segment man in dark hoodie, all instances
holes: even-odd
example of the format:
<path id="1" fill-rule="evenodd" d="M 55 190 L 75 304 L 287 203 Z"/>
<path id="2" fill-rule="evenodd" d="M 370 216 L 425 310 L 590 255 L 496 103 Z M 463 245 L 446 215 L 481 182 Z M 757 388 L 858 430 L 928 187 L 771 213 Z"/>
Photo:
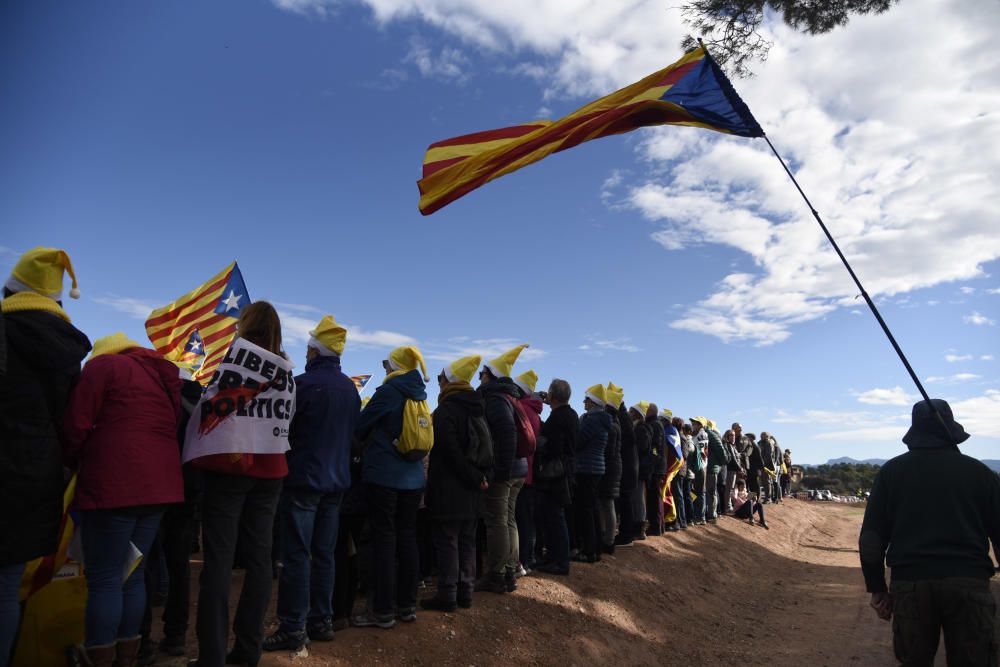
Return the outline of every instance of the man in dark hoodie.
<path id="1" fill-rule="evenodd" d="M 550 384 L 547 394 L 547 401 L 551 409 L 549 416 L 542 426 L 534 463 L 535 469 L 534 484 L 539 493 L 539 508 L 546 544 L 547 561 L 535 569 L 541 572 L 560 575 L 568 575 L 570 566 L 569 553 L 569 536 L 565 508 L 572 502 L 568 476 L 575 466 L 575 456 L 580 425 L 579 416 L 569 404 L 572 389 L 566 380 L 554 379 Z"/>
<path id="2" fill-rule="evenodd" d="M 59 434 L 71 391 L 80 376 L 80 364 L 91 348 L 88 338 L 73 326 L 61 303 L 64 270 L 73 271 L 65 252 L 53 249 L 38 248 L 25 254 L 15 266 L 3 292 L 4 345 L 6 352 L 6 372 L 0 378 L 0 477 L 0 535 L 5 536 L 0 542 L 0 664 L 5 664 L 15 644 L 20 617 L 19 594 L 21 576 L 28 561 L 57 551 L 62 512 L 63 480 Z"/>
<path id="3" fill-rule="evenodd" d="M 309 641 L 330 641 L 334 637 L 332 600 L 335 577 L 334 553 L 339 529 L 340 508 L 344 494 L 351 487 L 350 464 L 352 438 L 360 410 L 360 400 L 356 385 L 341 371 L 341 359 L 348 331 L 327 314 L 310 334 L 305 372 L 295 378 L 297 388 L 296 411 L 290 426 L 288 460 L 289 473 L 284 482 L 280 507 L 283 526 L 283 561 L 277 602 L 278 630 L 264 641 L 264 651 L 297 650 Z"/>
<path id="4" fill-rule="evenodd" d="M 659 409 L 656 404 L 650 403 L 647 409 L 645 422 L 650 430 L 650 439 L 653 462 L 652 470 L 646 493 L 646 507 L 647 525 L 646 534 L 650 536 L 660 536 L 663 532 L 664 507 L 661 494 L 666 478 L 668 462 L 665 448 L 666 444 L 664 428 L 659 419 Z"/>
<path id="5" fill-rule="evenodd" d="M 485 417 L 490 431 L 494 454 L 494 463 L 489 487 L 485 492 L 484 511 L 487 534 L 487 570 L 475 584 L 475 590 L 498 593 L 513 592 L 516 588 L 514 569 L 508 564 L 516 560 L 515 552 L 518 548 L 518 536 L 516 524 L 516 500 L 525 478 L 527 461 L 516 457 L 517 431 L 513 403 L 521 394 L 510 376 L 517 357 L 527 345 L 521 345 L 486 363 L 480 373 L 480 386 L 478 391 L 485 404 Z"/>
<path id="6" fill-rule="evenodd" d="M 489 486 L 486 474 L 491 463 L 485 455 L 485 448 L 492 450 L 491 443 L 485 436 L 489 429 L 484 422 L 485 407 L 483 399 L 469 384 L 482 359 L 478 355 L 459 360 L 447 366 L 438 376 L 440 391 L 438 405 L 433 414 L 434 446 L 429 455 L 428 478 L 426 500 L 432 521 L 431 530 L 438 565 L 437 595 L 421 601 L 421 608 L 448 612 L 471 607 L 476 565 L 476 512 L 481 495 Z M 477 448 L 476 452 L 469 452 L 474 440 Z"/>
<path id="7" fill-rule="evenodd" d="M 934 411 L 926 400 L 913 405 L 911 426 L 902 439 L 910 451 L 887 462 L 876 475 L 859 538 L 860 559 L 867 589 L 871 594 L 871 605 L 882 620 L 893 619 L 893 643 L 896 658 L 905 665 L 932 665 L 943 629 L 948 665 L 998 665 L 998 647 L 995 629 L 996 604 L 991 593 L 989 581 L 996 571 L 988 549 L 992 541 L 994 556 L 1000 560 L 1000 478 L 983 463 L 959 452 L 957 445 L 970 438 L 943 399 L 933 399 Z M 892 581 L 888 590 L 885 581 L 885 564 L 892 569 Z"/>
<path id="8" fill-rule="evenodd" d="M 581 418 L 578 445 L 575 460 L 575 485 L 573 502 L 574 518 L 577 524 L 577 537 L 579 552 L 576 558 L 579 562 L 593 563 L 600 560 L 599 539 L 601 529 L 598 490 L 599 484 L 605 472 L 605 454 L 612 429 L 612 419 L 605 409 L 605 390 L 603 385 L 594 385 L 587 390 L 584 401 L 585 412 Z"/>

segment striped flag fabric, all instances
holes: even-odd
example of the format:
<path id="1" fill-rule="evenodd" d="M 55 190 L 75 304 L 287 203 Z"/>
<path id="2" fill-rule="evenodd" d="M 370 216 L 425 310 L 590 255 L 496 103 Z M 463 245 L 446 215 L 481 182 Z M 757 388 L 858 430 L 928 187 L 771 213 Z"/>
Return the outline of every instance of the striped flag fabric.
<path id="1" fill-rule="evenodd" d="M 63 510 L 59 528 L 59 540 L 56 552 L 28 562 L 22 575 L 19 593 L 19 599 L 23 602 L 50 582 L 67 560 L 69 549 L 77 522 L 70 511 L 70 507 L 75 494 L 77 475 L 74 473 L 64 491 Z"/>
<path id="2" fill-rule="evenodd" d="M 419 211 L 426 216 L 490 181 L 540 160 L 553 153 L 565 150 L 594 139 L 628 132 L 641 127 L 668 124 L 693 126 L 746 137 L 759 137 L 765 134 L 720 68 L 702 46 L 689 52 L 673 64 L 637 82 L 589 104 L 557 121 L 541 121 L 461 136 L 434 143 L 427 150 L 424 158 L 422 179 L 417 182 L 420 193 Z"/>
<path id="3" fill-rule="evenodd" d="M 235 260 L 221 272 L 202 285 L 168 305 L 153 311 L 145 323 L 147 334 L 154 347 L 169 360 L 190 371 L 194 379 L 204 384 L 209 381 L 236 334 L 236 326 L 241 309 L 251 302 L 244 280 Z"/>
<path id="4" fill-rule="evenodd" d="M 369 374 L 352 376 L 351 377 L 352 382 L 353 380 L 355 386 L 360 393 L 371 379 L 373 375 Z"/>

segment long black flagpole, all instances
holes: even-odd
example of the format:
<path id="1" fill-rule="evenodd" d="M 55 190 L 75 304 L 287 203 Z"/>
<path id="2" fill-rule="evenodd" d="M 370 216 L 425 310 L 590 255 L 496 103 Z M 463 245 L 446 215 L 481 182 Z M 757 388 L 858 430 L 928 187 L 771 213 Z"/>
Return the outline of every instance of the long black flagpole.
<path id="1" fill-rule="evenodd" d="M 813 216 L 850 275 L 864 299 L 923 398 L 927 403 L 932 413 L 936 415 L 950 437 L 954 439 L 951 429 L 932 401 L 874 303 L 828 229 L 818 212 L 813 206 L 790 170 L 765 133 L 763 137 L 809 208 Z"/>

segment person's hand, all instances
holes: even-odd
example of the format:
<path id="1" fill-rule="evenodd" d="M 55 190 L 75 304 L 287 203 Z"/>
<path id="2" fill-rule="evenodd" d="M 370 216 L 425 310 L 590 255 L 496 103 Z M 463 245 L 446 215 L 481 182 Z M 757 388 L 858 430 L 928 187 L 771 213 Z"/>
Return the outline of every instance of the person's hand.
<path id="1" fill-rule="evenodd" d="M 489 484 L 485 477 L 481 481 L 479 486 L 480 490 L 484 491 L 488 489 L 489 488 Z"/>
<path id="2" fill-rule="evenodd" d="M 891 620 L 893 609 L 893 603 L 891 594 L 884 592 L 872 593 L 871 598 L 870 605 L 876 612 L 879 618 L 886 621 Z"/>

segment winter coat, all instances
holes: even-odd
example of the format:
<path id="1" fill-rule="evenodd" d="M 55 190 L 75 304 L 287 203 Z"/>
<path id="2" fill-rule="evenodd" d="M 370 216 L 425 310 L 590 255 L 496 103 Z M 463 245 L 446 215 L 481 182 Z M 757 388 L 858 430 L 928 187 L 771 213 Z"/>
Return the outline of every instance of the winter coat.
<path id="1" fill-rule="evenodd" d="M 62 460 L 59 435 L 69 395 L 79 376 L 81 363 L 91 347 L 87 337 L 65 320 L 50 312 L 27 310 L 3 313 L 5 329 L 4 337 L 7 359 L 6 373 L 0 377 L 0 528 L 0 567 L 22 563 L 56 551 L 62 514 L 63 486 Z"/>
<path id="2" fill-rule="evenodd" d="M 563 461 L 565 471 L 569 476 L 573 475 L 580 424 L 579 416 L 569 404 L 552 409 L 547 420 L 542 424 L 541 435 L 535 455 L 534 465 L 536 471 L 544 464 L 554 459 L 559 459 Z M 570 505 L 571 499 L 567 476 L 559 480 L 547 481 L 535 479 L 534 486 L 551 501 L 561 506 Z"/>
<path id="3" fill-rule="evenodd" d="M 616 499 L 620 496 L 620 486 L 622 474 L 621 441 L 621 428 L 617 419 L 617 411 L 613 408 L 605 408 L 610 417 L 611 426 L 605 451 L 605 471 L 598 488 L 599 497 Z"/>
<path id="4" fill-rule="evenodd" d="M 659 477 L 665 476 L 667 472 L 667 460 L 665 448 L 665 435 L 662 423 L 657 417 L 647 417 L 646 423 L 650 430 L 651 436 L 651 444 L 653 460 L 652 475 Z"/>
<path id="5" fill-rule="evenodd" d="M 79 510 L 108 509 L 183 502 L 184 496 L 177 432 L 182 416 L 180 394 L 182 385 L 176 366 L 156 351 L 135 347 L 116 354 L 104 354 L 88 361 L 70 398 L 64 421 L 64 457 L 68 464 L 79 469 L 74 505 Z"/>
<path id="6" fill-rule="evenodd" d="M 494 462 L 491 481 L 507 481 L 513 478 L 515 463 L 522 478 L 526 473 L 526 461 L 518 462 L 516 458 L 517 430 L 513 408 L 508 396 L 517 399 L 520 395 L 520 389 L 508 378 L 500 378 L 482 386 L 477 390 L 485 403 L 485 416 L 493 440 Z"/>
<path id="7" fill-rule="evenodd" d="M 425 486 L 424 466 L 422 461 L 408 461 L 401 456 L 393 443 L 402 433 L 404 407 L 406 400 L 422 401 L 427 399 L 425 385 L 419 372 L 414 370 L 389 379 L 377 389 L 369 402 L 362 411 L 355 427 L 355 435 L 366 444 L 363 456 L 363 480 L 368 483 L 399 490 L 418 490 Z"/>
<path id="8" fill-rule="evenodd" d="M 290 450 L 286 453 L 289 471 L 283 488 L 326 493 L 346 491 L 351 483 L 349 466 L 353 433 L 360 411 L 360 399 L 358 391 L 352 380 L 341 371 L 340 358 L 335 356 L 316 356 L 307 362 L 305 372 L 296 377 L 296 409 L 290 425 L 288 438 Z"/>
<path id="9" fill-rule="evenodd" d="M 480 484 L 485 478 L 486 470 L 479 470 L 466 457 L 469 441 L 469 418 L 483 416 L 485 412 L 484 402 L 480 395 L 470 387 L 464 390 L 452 391 L 443 395 L 433 415 L 434 435 L 434 445 L 429 455 L 426 502 L 432 517 L 440 521 L 459 521 L 476 519 L 480 494 Z"/>
<path id="10" fill-rule="evenodd" d="M 765 467 L 773 469 L 773 447 L 768 438 L 763 438 L 757 443 L 764 468 Z"/>
<path id="11" fill-rule="evenodd" d="M 782 449 L 774 439 L 772 442 L 772 455 L 773 469 L 776 473 L 780 473 L 782 461 Z"/>
<path id="12" fill-rule="evenodd" d="M 694 469 L 691 462 L 695 448 L 691 437 L 682 433 L 681 438 L 682 453 L 685 461 L 682 471 L 684 475 L 690 479 L 694 479 Z"/>
<path id="13" fill-rule="evenodd" d="M 612 419 L 602 408 L 595 408 L 584 413 L 580 419 L 580 430 L 576 458 L 575 474 L 581 474 L 603 476 L 605 472 L 605 451 L 607 447 L 612 429 Z"/>
<path id="14" fill-rule="evenodd" d="M 638 479 L 639 463 L 636 450 L 634 426 L 626 408 L 622 406 L 618 409 L 617 418 L 621 431 L 621 461 L 622 471 L 620 485 L 620 496 L 630 496 L 637 485 Z"/>
<path id="15" fill-rule="evenodd" d="M 726 467 L 728 462 L 728 453 L 726 445 L 717 430 L 712 429 L 706 429 L 709 443 L 708 466 L 709 473 L 716 473 Z"/>
<path id="16" fill-rule="evenodd" d="M 654 457 L 652 447 L 652 432 L 648 424 L 644 421 L 634 422 L 634 439 L 636 450 L 638 469 L 638 477 L 641 479 L 648 479 L 652 473 L 654 465 Z"/>
<path id="17" fill-rule="evenodd" d="M 532 395 L 524 395 L 518 400 L 521 406 L 530 423 L 536 439 L 536 444 L 541 432 L 541 415 L 544 405 L 541 400 Z M 534 455 L 522 459 L 525 463 L 525 475 L 519 475 L 520 470 L 520 466 L 516 464 L 512 476 L 513 478 L 526 477 L 526 485 L 533 485 L 533 465 Z"/>
<path id="18" fill-rule="evenodd" d="M 760 447 L 756 442 L 750 441 L 749 459 L 748 476 L 753 477 L 759 475 L 763 471 L 765 464 Z"/>

